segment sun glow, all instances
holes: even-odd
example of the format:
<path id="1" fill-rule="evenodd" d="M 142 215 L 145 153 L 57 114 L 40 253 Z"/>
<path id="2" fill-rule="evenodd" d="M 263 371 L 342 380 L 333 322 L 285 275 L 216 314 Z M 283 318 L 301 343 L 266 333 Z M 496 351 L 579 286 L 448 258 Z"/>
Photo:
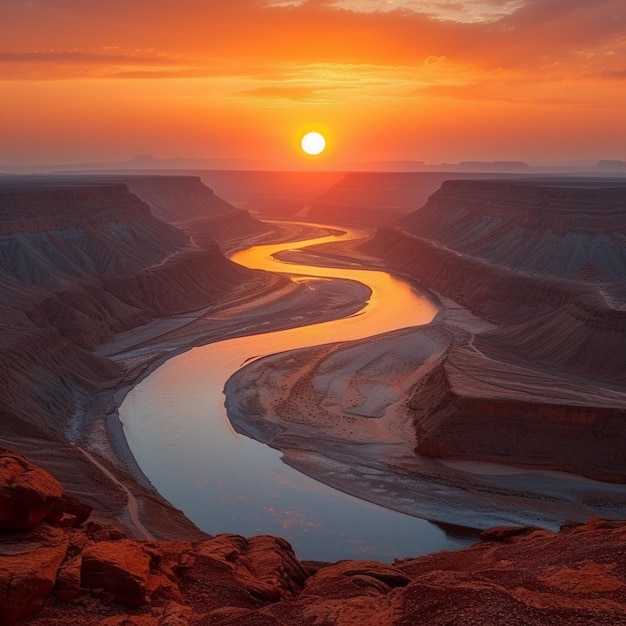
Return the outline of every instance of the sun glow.
<path id="1" fill-rule="evenodd" d="M 302 149 L 306 154 L 314 156 L 321 154 L 324 150 L 326 146 L 326 142 L 324 136 L 317 132 L 309 132 L 302 137 L 301 144 Z"/>

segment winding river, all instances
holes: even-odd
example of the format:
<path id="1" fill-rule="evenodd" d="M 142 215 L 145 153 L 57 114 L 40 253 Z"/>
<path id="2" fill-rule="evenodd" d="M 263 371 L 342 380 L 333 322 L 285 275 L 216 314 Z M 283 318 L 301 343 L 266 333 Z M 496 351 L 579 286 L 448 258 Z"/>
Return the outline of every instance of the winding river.
<path id="1" fill-rule="evenodd" d="M 467 544 L 467 540 L 453 537 L 427 521 L 390 511 L 337 491 L 302 474 L 281 462 L 279 452 L 234 432 L 225 412 L 223 390 L 226 380 L 245 363 L 260 356 L 334 341 L 358 339 L 388 331 L 431 321 L 437 309 L 405 283 L 383 272 L 289 264 L 276 260 L 273 255 L 285 250 L 297 250 L 309 245 L 364 236 L 358 229 L 344 233 L 290 243 L 257 246 L 235 253 L 231 259 L 245 266 L 285 273 L 300 281 L 316 281 L 334 278 L 362 282 L 373 292 L 364 308 L 349 318 L 207 344 L 170 359 L 128 393 L 119 412 L 130 448 L 140 466 L 157 490 L 208 534 L 230 532 L 244 535 L 271 534 L 287 538 L 302 559 L 335 560 L 342 558 L 372 558 L 383 560 L 428 553 L 441 549 L 453 549 Z"/>

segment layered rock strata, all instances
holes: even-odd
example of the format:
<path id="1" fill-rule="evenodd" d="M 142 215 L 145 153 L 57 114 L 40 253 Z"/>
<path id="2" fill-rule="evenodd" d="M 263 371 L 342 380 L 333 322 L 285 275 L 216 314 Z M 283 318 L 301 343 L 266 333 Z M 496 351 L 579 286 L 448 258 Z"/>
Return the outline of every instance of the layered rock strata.
<path id="1" fill-rule="evenodd" d="M 265 281 L 264 276 L 227 261 L 213 237 L 212 219 L 197 222 L 194 237 L 154 217 L 149 206 L 128 190 L 126 185 L 106 180 L 25 177 L 0 179 L 0 317 L 4 329 L 0 336 L 0 381 L 3 391 L 0 399 L 1 441 L 36 456 L 40 462 L 62 474 L 74 492 L 109 510 L 122 506 L 126 497 L 78 450 L 66 442 L 78 437 L 87 404 L 101 416 L 112 410 L 110 398 L 100 407 L 99 392 L 115 386 L 128 375 L 124 367 L 93 353 L 94 347 L 111 339 L 117 333 L 145 323 L 154 318 L 194 310 L 219 302 L 235 289 L 247 284 L 252 291 Z M 157 189 L 156 196 L 168 189 L 167 201 L 174 206 L 176 191 L 181 191 L 180 206 L 185 207 L 185 189 L 194 188 L 200 197 L 198 204 L 215 196 L 196 179 L 177 181 L 167 178 Z M 239 232 L 231 220 L 228 238 L 250 235 L 250 222 L 246 217 Z M 217 202 L 219 210 L 236 217 L 242 212 Z M 179 514 L 182 525 L 192 526 Z M 221 231 L 223 242 L 227 231 Z"/>
<path id="2" fill-rule="evenodd" d="M 481 179 L 498 177 L 494 174 L 468 173 L 422 172 L 350 172 L 323 193 L 308 202 L 302 213 L 311 219 L 322 221 L 353 223 L 368 225 L 380 225 L 392 222 L 414 211 L 415 207 L 422 206 L 441 185 L 452 177 L 463 179 Z"/>
<path id="3" fill-rule="evenodd" d="M 449 181 L 420 209 L 394 225 L 382 227 L 365 248 L 395 268 L 497 325 L 497 329 L 458 338 L 434 380 L 417 386 L 407 401 L 414 413 L 417 453 L 433 456 L 488 460 L 570 471 L 602 480 L 626 481 L 626 458 L 623 452 L 626 441 L 626 301 L 624 287 L 626 276 L 626 186 L 618 182 L 572 181 L 501 182 Z"/>
<path id="4" fill-rule="evenodd" d="M 197 237 L 209 231 L 211 238 L 221 243 L 228 243 L 249 236 L 270 231 L 269 227 L 255 219 L 245 210 L 237 208 L 216 195 L 213 190 L 203 184 L 199 176 L 160 176 L 121 176 L 110 179 L 127 186 L 130 191 L 150 206 L 152 214 L 159 219 L 169 223 L 188 227 Z"/>

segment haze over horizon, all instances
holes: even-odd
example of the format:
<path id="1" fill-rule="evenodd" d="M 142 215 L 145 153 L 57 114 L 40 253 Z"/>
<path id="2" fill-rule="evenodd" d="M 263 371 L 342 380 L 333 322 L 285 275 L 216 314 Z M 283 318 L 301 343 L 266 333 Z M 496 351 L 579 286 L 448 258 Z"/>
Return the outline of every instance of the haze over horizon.
<path id="1" fill-rule="evenodd" d="M 127 161 L 137 154 L 153 154 L 163 158 L 205 158 L 265 161 L 286 169 L 334 169 L 342 164 L 375 161 L 455 162 L 471 160 L 488 161 L 564 162 L 626 159 L 626 9 L 623 0 L 468 0 L 453 3 L 405 0 L 186 0 L 174 4 L 160 1 L 86 3 L 73 0 L 5 0 L 0 7 L 0 94 L 2 101 L 0 163 L 26 165 Z M 299 149 L 300 136 L 307 130 L 321 130 L 329 147 L 321 157 L 306 157 Z"/>

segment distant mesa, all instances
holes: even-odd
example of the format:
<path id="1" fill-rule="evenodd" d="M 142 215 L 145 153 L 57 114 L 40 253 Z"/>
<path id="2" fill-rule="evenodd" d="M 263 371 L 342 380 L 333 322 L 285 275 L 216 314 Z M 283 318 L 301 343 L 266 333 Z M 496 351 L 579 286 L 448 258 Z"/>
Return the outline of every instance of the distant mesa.
<path id="1" fill-rule="evenodd" d="M 395 160 L 391 161 L 369 161 L 361 163 L 357 162 L 346 164 L 345 169 L 349 171 L 378 172 L 434 172 L 497 173 L 502 172 L 511 174 L 528 172 L 536 169 L 522 161 L 462 161 L 455 163 L 450 162 L 436 163 L 427 163 L 423 161 L 403 160 Z M 560 167 L 555 163 L 555 170 Z"/>
<path id="2" fill-rule="evenodd" d="M 119 172 L 136 171 L 158 173 L 182 170 L 192 171 L 205 170 L 272 170 L 281 169 L 274 163 L 260 159 L 220 158 L 162 158 L 147 154 L 139 154 L 129 160 L 121 161 L 97 162 L 98 161 L 55 164 L 21 165 L 17 164 L 0 164 L 0 174 L 22 173 L 63 174 L 87 173 L 96 172 Z"/>
<path id="3" fill-rule="evenodd" d="M 140 153 L 127 160 L 113 161 L 89 161 L 57 164 L 43 163 L 28 165 L 9 163 L 0 164 L 0 173 L 73 173 L 138 171 L 155 173 L 181 170 L 191 172 L 208 171 L 287 172 L 296 171 L 301 168 L 293 164 L 253 158 L 203 157 L 160 157 L 147 153 Z M 335 163 L 330 170 L 334 172 L 426 172 L 514 174 L 541 173 L 560 173 L 581 175 L 590 174 L 601 174 L 614 175 L 625 172 L 626 164 L 622 161 L 616 160 L 582 161 L 562 161 L 530 163 L 520 160 L 495 160 L 491 161 L 471 160 L 463 160 L 456 162 L 429 163 L 422 160 L 403 159 L 397 160 L 371 161 Z"/>
<path id="4" fill-rule="evenodd" d="M 605 172 L 609 172 L 626 173 L 626 162 L 618 160 L 601 160 L 594 166 L 594 170 Z"/>
<path id="5" fill-rule="evenodd" d="M 461 161 L 457 166 L 451 165 L 453 171 L 458 169 L 459 170 L 481 172 L 523 172 L 528 171 L 532 168 L 527 163 L 520 161 L 494 161 L 490 162 L 472 161 Z"/>
<path id="6" fill-rule="evenodd" d="M 366 172 L 350 172 L 321 194 L 309 201 L 306 216 L 312 219 L 343 221 L 360 224 L 377 225 L 392 222 L 424 205 L 430 196 L 439 189 L 444 182 L 452 178 L 459 179 L 494 179 L 494 175 L 509 179 L 512 173 L 501 174 L 485 171 L 470 171 L 466 172 L 436 171 L 432 167 L 430 171 L 416 171 L 396 172 L 388 171 Z"/>

